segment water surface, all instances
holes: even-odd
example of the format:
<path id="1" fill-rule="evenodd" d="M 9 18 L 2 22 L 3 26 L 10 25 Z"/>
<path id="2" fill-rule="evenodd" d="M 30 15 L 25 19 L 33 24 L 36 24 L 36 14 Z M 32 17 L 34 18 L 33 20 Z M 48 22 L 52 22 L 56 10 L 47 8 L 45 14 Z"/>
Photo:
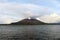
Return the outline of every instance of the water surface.
<path id="1" fill-rule="evenodd" d="M 60 40 L 60 25 L 0 25 L 0 40 Z"/>

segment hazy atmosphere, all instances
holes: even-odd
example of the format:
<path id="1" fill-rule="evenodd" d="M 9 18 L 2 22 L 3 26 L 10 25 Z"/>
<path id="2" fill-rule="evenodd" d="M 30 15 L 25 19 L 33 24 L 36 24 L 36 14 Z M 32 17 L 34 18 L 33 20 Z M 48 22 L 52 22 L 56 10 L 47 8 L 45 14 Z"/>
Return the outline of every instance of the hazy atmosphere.
<path id="1" fill-rule="evenodd" d="M 0 0 L 0 40 L 60 40 L 60 0 Z"/>
<path id="2" fill-rule="evenodd" d="M 59 23 L 60 21 L 60 0 L 0 0 L 0 24 L 9 24 L 10 23 L 19 21 L 23 19 L 31 17 L 35 17 L 37 19 L 46 23 Z"/>

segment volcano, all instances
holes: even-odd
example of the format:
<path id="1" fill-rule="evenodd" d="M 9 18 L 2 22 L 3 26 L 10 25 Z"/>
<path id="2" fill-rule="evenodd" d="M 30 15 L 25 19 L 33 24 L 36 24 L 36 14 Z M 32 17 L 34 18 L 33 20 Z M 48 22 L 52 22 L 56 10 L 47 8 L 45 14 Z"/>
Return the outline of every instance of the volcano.
<path id="1" fill-rule="evenodd" d="M 22 20 L 14 23 L 10 23 L 13 24 L 18 25 L 16 24 L 23 25 L 34 25 L 45 24 L 45 23 L 36 19 L 24 19 Z"/>

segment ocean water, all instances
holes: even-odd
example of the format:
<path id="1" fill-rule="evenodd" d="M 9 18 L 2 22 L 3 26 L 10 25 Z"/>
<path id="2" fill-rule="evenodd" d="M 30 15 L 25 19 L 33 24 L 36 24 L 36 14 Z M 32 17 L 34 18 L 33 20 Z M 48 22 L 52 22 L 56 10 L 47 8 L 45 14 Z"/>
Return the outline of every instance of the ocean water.
<path id="1" fill-rule="evenodd" d="M 60 25 L 0 25 L 0 40 L 60 40 Z"/>

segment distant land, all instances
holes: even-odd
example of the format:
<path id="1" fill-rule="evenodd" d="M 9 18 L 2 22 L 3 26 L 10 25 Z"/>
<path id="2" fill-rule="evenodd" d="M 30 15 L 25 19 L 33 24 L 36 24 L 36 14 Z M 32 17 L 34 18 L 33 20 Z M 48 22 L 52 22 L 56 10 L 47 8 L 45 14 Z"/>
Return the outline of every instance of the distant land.
<path id="1" fill-rule="evenodd" d="M 29 18 L 25 19 L 24 19 L 20 21 L 13 23 L 9 24 L 12 25 L 60 25 L 60 23 L 47 23 L 40 21 L 36 19 L 30 18 L 32 19 L 27 19 Z"/>
<path id="2" fill-rule="evenodd" d="M 1 25 L 60 25 L 60 23 L 47 23 L 40 21 L 36 19 L 31 19 L 33 18 L 30 19 L 26 18 L 28 19 L 24 19 L 20 21 L 9 24 L 0 24 Z"/>
<path id="3" fill-rule="evenodd" d="M 36 19 L 23 19 L 23 20 L 13 23 L 10 24 L 13 25 L 36 25 L 47 24 L 43 22 Z"/>

